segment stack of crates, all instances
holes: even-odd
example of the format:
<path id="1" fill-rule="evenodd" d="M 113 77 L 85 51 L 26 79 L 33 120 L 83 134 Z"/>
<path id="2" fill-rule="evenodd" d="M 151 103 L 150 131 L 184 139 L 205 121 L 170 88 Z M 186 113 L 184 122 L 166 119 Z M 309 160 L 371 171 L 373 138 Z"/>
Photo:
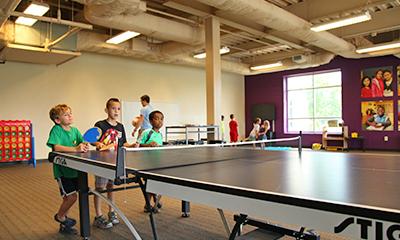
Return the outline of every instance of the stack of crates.
<path id="1" fill-rule="evenodd" d="M 32 131 L 31 122 L 28 120 L 0 120 L 0 162 L 26 161 L 30 161 L 33 157 L 32 149 Z"/>

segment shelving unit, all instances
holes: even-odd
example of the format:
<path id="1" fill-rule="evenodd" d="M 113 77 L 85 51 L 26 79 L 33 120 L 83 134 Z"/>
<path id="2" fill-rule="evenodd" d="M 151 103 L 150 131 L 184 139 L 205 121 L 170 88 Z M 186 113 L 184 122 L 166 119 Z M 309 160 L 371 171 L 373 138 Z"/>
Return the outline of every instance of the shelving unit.
<path id="1" fill-rule="evenodd" d="M 342 126 L 341 128 L 342 132 L 340 133 L 335 133 L 333 134 L 329 133 L 328 129 L 324 129 L 322 135 L 322 147 L 327 150 L 335 150 L 339 149 L 346 150 L 348 149 L 348 142 L 349 138 L 348 131 L 348 126 Z M 340 145 L 337 144 L 340 143 Z"/>
<path id="2" fill-rule="evenodd" d="M 189 144 L 189 134 L 192 133 L 197 134 L 197 141 L 199 142 L 201 139 L 201 134 L 204 133 L 213 133 L 219 140 L 219 126 L 217 125 L 185 125 L 183 126 L 166 126 L 165 129 L 165 141 L 168 142 L 168 136 L 172 134 L 184 134 L 185 136 L 185 145 Z"/>

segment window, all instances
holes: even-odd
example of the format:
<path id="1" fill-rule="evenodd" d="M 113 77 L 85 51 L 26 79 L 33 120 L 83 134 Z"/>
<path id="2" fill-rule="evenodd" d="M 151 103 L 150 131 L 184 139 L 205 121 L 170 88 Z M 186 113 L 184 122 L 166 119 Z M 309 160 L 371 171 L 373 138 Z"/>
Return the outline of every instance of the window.
<path id="1" fill-rule="evenodd" d="M 323 126 L 327 125 L 327 120 L 337 120 L 341 121 L 342 117 L 342 96 L 341 92 L 342 88 L 341 70 L 333 70 L 335 71 L 309 73 L 301 75 L 287 76 L 285 79 L 285 93 L 286 100 L 285 104 L 286 112 L 286 119 L 285 133 L 292 133 L 302 131 L 306 133 L 321 133 Z"/>

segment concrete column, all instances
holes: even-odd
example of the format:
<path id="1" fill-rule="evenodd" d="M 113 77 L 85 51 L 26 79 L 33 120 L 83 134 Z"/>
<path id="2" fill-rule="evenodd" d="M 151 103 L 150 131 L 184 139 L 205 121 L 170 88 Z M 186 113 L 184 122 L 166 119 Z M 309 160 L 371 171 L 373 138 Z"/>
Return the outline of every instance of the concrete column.
<path id="1" fill-rule="evenodd" d="M 207 116 L 207 124 L 219 125 L 219 121 L 221 113 L 221 59 L 219 51 L 220 51 L 220 24 L 218 18 L 212 16 L 205 18 L 205 37 L 206 59 L 206 94 Z M 208 135 L 208 139 L 215 139 L 216 136 L 212 135 Z"/>

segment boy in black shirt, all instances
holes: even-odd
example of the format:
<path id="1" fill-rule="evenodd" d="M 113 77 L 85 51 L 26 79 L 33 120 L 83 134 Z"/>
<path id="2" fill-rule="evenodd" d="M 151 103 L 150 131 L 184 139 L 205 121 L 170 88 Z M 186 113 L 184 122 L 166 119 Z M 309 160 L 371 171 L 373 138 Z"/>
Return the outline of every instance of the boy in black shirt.
<path id="1" fill-rule="evenodd" d="M 117 121 L 119 119 L 121 108 L 121 104 L 118 98 L 111 98 L 107 101 L 105 110 L 108 116 L 107 119 L 96 122 L 95 127 L 101 128 L 102 134 L 99 141 L 95 143 L 96 149 L 101 151 L 105 150 L 109 150 L 116 149 L 123 146 L 128 147 L 132 147 L 132 145 L 128 144 L 126 140 L 126 136 L 124 128 L 122 124 Z M 108 220 L 102 215 L 101 206 L 101 199 L 94 194 L 94 201 L 96 216 L 94 221 L 94 225 L 100 228 L 105 229 L 111 228 L 114 225 L 119 223 L 119 221 L 116 214 L 113 210 L 109 205 Z M 113 188 L 113 181 L 102 177 L 95 176 L 95 187 L 97 191 L 101 191 L 105 189 L 111 190 L 107 192 L 107 197 L 113 202 L 113 192 L 111 191 Z"/>

